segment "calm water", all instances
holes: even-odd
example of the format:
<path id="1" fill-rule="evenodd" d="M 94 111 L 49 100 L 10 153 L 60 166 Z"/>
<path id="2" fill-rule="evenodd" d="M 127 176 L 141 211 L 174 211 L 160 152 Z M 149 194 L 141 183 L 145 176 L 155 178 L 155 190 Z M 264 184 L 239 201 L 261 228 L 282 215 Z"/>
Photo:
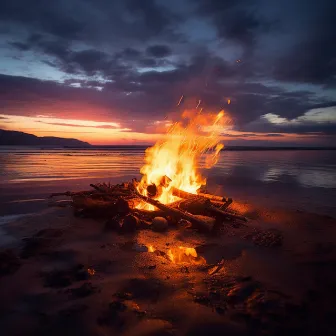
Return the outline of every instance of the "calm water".
<path id="1" fill-rule="evenodd" d="M 209 170 L 202 169 L 202 161 L 200 167 L 207 178 L 210 190 L 224 195 L 257 203 L 312 211 L 336 216 L 336 151 L 223 151 L 219 161 L 216 166 Z M 38 149 L 34 148 L 0 147 L 0 215 L 5 215 L 29 212 L 45 207 L 43 200 L 50 193 L 59 191 L 88 189 L 89 183 L 100 181 L 109 181 L 115 183 L 135 177 L 139 177 L 139 168 L 143 165 L 144 148 L 131 149 L 119 148 L 107 150 Z"/>

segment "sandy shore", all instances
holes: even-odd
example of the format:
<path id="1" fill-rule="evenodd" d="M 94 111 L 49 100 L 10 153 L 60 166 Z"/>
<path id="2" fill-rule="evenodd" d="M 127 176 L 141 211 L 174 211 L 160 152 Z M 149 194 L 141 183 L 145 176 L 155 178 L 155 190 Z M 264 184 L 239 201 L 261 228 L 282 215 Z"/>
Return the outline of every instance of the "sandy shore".
<path id="1" fill-rule="evenodd" d="M 187 228 L 180 230 L 173 228 L 160 234 L 151 230 L 140 230 L 133 234 L 121 234 L 104 230 L 105 220 L 82 219 L 74 217 L 71 208 L 49 208 L 41 212 L 18 219 L 2 228 L 12 239 L 7 242 L 7 250 L 2 249 L 0 260 L 0 329 L 2 335 L 203 335 L 302 335 L 331 335 L 336 333 L 336 310 L 334 303 L 336 296 L 336 220 L 331 217 L 280 209 L 262 209 L 248 203 L 233 203 L 235 208 L 252 219 L 245 226 L 227 221 L 215 235 L 204 235 Z M 164 254 L 180 246 L 195 248 L 199 256 L 205 259 L 207 263 L 172 263 Z M 150 244 L 160 253 L 151 253 L 145 248 Z"/>

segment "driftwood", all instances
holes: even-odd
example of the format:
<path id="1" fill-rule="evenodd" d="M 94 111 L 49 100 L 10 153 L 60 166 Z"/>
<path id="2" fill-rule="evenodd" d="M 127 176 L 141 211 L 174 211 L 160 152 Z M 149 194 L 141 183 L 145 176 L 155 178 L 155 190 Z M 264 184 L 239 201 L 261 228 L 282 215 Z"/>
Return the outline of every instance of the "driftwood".
<path id="1" fill-rule="evenodd" d="M 243 221 L 247 222 L 247 218 L 243 216 L 234 214 L 230 212 L 224 211 L 212 205 L 211 202 L 206 202 L 206 209 L 211 213 L 216 216 L 220 216 L 224 218 L 234 219 Z"/>
<path id="2" fill-rule="evenodd" d="M 176 188 L 173 188 L 173 195 L 182 198 L 191 200 L 196 202 L 196 206 L 201 207 L 205 207 L 211 214 L 223 217 L 224 218 L 234 219 L 238 220 L 247 221 L 246 217 L 234 214 L 230 212 L 224 211 L 232 203 L 232 199 L 230 198 L 221 197 L 209 194 L 193 194 L 180 190 Z M 212 203 L 211 195 L 216 201 L 220 198 L 225 201 L 219 208 L 215 207 Z M 202 200 L 205 202 L 197 202 L 198 200 Z"/>
<path id="3" fill-rule="evenodd" d="M 54 193 L 50 197 L 65 196 L 72 197 L 72 204 L 75 210 L 75 214 L 83 216 L 112 218 L 115 216 L 123 217 L 130 213 L 148 224 L 156 217 L 170 217 L 178 220 L 183 219 L 189 221 L 194 228 L 202 232 L 212 232 L 214 224 L 214 219 L 230 219 L 247 221 L 245 217 L 226 211 L 233 199 L 213 195 L 206 193 L 191 194 L 173 187 L 173 195 L 179 197 L 179 200 L 170 204 L 163 204 L 153 198 L 157 198 L 157 193 L 154 189 L 155 185 L 153 185 L 153 193 L 148 193 L 151 197 L 143 196 L 137 189 L 138 181 L 132 178 L 132 182 L 114 185 L 106 184 L 89 184 L 93 189 L 89 191 Z M 136 208 L 140 201 L 153 205 L 157 210 L 151 211 Z M 168 187 L 171 180 L 164 176 L 158 188 Z M 154 191 L 156 195 L 153 197 Z"/>
<path id="4" fill-rule="evenodd" d="M 151 204 L 152 205 L 165 212 L 166 214 L 178 219 L 183 219 L 187 220 L 192 223 L 193 227 L 198 230 L 202 232 L 208 232 L 212 231 L 213 227 L 211 223 L 204 221 L 196 217 L 191 214 L 163 204 L 158 201 L 148 197 L 141 195 L 134 187 L 134 192 L 136 196 L 147 203 Z"/>
<path id="5" fill-rule="evenodd" d="M 232 199 L 231 198 L 227 198 L 210 194 L 204 193 L 193 194 L 185 191 L 183 191 L 174 187 L 172 189 L 172 194 L 177 197 L 179 197 L 185 199 L 193 199 L 197 198 L 208 199 L 217 203 L 225 203 L 229 202 L 228 205 L 232 203 Z"/>
<path id="6" fill-rule="evenodd" d="M 229 200 L 224 197 L 219 196 L 205 193 L 198 193 L 198 196 L 206 198 L 211 200 L 212 201 L 227 202 L 225 201 Z"/>
<path id="7" fill-rule="evenodd" d="M 65 191 L 67 192 L 52 193 L 49 197 L 49 198 L 62 196 L 66 196 L 71 197 L 79 195 L 89 195 L 93 192 L 91 191 L 83 191 L 75 192 Z"/>

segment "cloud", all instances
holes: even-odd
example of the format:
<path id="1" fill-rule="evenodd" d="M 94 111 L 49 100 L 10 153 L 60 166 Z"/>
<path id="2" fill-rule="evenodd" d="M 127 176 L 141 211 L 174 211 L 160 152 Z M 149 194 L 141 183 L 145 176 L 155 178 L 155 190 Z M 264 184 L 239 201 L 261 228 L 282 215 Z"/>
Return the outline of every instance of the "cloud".
<path id="1" fill-rule="evenodd" d="M 165 57 L 171 55 L 172 52 L 169 46 L 165 45 L 153 45 L 148 47 L 147 46 L 146 52 L 151 56 L 153 56 L 159 58 Z"/>
<path id="2" fill-rule="evenodd" d="M 0 3 L 0 31 L 4 40 L 8 42 L 2 69 L 8 75 L 0 75 L 1 112 L 8 114 L 36 115 L 45 114 L 66 119 L 94 119 L 105 123 L 117 120 L 126 128 L 141 132 L 148 127 L 149 120 L 163 120 L 166 116 L 177 115 L 184 108 L 195 107 L 200 99 L 203 109 L 217 111 L 223 108 L 232 117 L 236 130 L 245 133 L 256 130 L 269 134 L 292 132 L 303 133 L 316 130 L 329 134 L 333 132 L 330 122 L 320 122 L 315 119 L 305 120 L 308 111 L 336 106 L 335 75 L 335 22 L 332 17 L 335 2 L 331 0 L 307 2 L 303 0 L 194 0 L 165 2 L 160 0 L 116 0 L 62 0 L 41 5 L 41 0 L 32 0 L 28 5 L 22 0 Z M 269 115 L 284 123 L 274 123 L 262 117 Z M 185 97 L 184 103 L 177 109 L 176 104 L 182 93 Z"/>
<path id="3" fill-rule="evenodd" d="M 198 14 L 209 18 L 211 19 L 216 29 L 218 37 L 237 43 L 252 52 L 252 48 L 256 43 L 259 35 L 270 30 L 271 22 L 254 8 L 259 1 L 237 0 L 229 0 L 225 1 L 215 0 L 199 0 L 198 10 Z"/>
<path id="4" fill-rule="evenodd" d="M 283 133 L 311 134 L 330 135 L 336 135 L 336 103 L 335 106 L 331 107 L 311 109 L 300 116 L 292 119 L 283 118 L 276 114 L 269 113 L 261 116 L 259 120 L 253 123 L 251 123 L 247 129 L 256 131 L 264 129 L 272 130 L 276 132 Z"/>
<path id="5" fill-rule="evenodd" d="M 75 41 L 91 41 L 109 43 L 112 33 L 117 38 L 137 39 L 139 38 L 146 39 L 170 33 L 169 28 L 177 18 L 168 9 L 161 6 L 154 0 L 145 0 L 140 2 L 133 0 L 116 0 L 114 1 L 102 0 L 95 1 L 91 0 L 60 0 L 56 2 L 51 2 L 47 4 L 42 4 L 40 0 L 32 0 L 29 5 L 23 0 L 14 0 L 10 2 L 1 2 L 0 9 L 0 18 L 4 25 L 11 23 L 26 27 L 31 31 L 43 32 L 43 34 L 51 35 L 57 38 Z"/>
<path id="6" fill-rule="evenodd" d="M 285 135 L 278 133 L 277 133 L 269 133 L 264 135 L 267 137 L 281 137 Z"/>
<path id="7" fill-rule="evenodd" d="M 283 120 L 298 118 L 311 109 L 323 108 L 336 103 L 304 91 L 289 95 L 287 91 L 279 87 L 270 87 L 255 83 L 240 83 L 238 88 L 230 83 L 221 82 L 221 74 L 214 73 L 211 81 L 205 85 L 209 70 L 204 70 L 206 66 L 198 59 L 188 65 L 183 65 L 173 70 L 161 72 L 152 71 L 140 74 L 132 73 L 126 73 L 125 78 L 121 77 L 112 82 L 82 81 L 67 81 L 63 84 L 20 77 L 0 76 L 0 81 L 2 108 L 4 114 L 15 114 L 32 115 L 50 113 L 54 116 L 71 119 L 78 119 L 82 118 L 90 120 L 94 115 L 97 121 L 123 120 L 132 119 L 141 120 L 126 128 L 135 128 L 140 129 L 149 123 L 145 120 L 160 120 L 184 108 L 195 107 L 200 99 L 203 108 L 214 111 L 224 109 L 233 118 L 236 129 L 243 131 L 262 116 L 272 114 Z M 266 120 L 258 127 L 263 127 L 262 131 L 271 133 L 278 132 L 270 122 Z M 182 92 L 185 97 L 185 101 L 178 109 L 176 105 Z M 227 97 L 231 97 L 232 103 L 227 106 Z M 96 85 L 101 85 L 102 91 L 95 90 Z M 80 87 L 73 87 L 73 83 L 78 83 Z M 195 72 L 200 75 L 195 77 Z"/>
<path id="8" fill-rule="evenodd" d="M 109 125 L 108 124 L 96 125 L 78 124 L 58 122 L 54 122 L 38 121 L 39 122 L 45 124 L 58 126 L 75 127 L 84 127 L 93 128 L 112 129 L 116 129 L 119 131 L 128 131 L 132 130 L 128 128 L 121 129 L 117 127 L 121 127 L 117 124 Z"/>

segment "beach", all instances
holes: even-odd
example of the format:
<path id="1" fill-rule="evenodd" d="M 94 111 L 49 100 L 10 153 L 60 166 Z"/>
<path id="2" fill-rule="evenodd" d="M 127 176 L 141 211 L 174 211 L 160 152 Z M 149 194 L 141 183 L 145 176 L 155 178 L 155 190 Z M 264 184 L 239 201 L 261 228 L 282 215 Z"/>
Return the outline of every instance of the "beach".
<path id="1" fill-rule="evenodd" d="M 332 200 L 321 202 L 318 192 L 326 199 L 335 189 L 322 187 L 326 177 L 309 181 L 320 186 L 298 187 L 298 183 L 261 184 L 260 179 L 249 180 L 245 170 L 262 172 L 260 166 L 244 166 L 236 157 L 236 167 L 244 167 L 245 172 L 218 175 L 218 170 L 227 167 L 221 161 L 208 178 L 211 192 L 235 198 L 230 209 L 249 218 L 248 222 L 224 221 L 216 232 L 204 234 L 187 227 L 170 226 L 166 232 L 156 232 L 149 226 L 130 233 L 121 233 L 107 227 L 107 219 L 76 217 L 70 203 L 58 203 L 44 197 L 50 193 L 69 190 L 87 190 L 89 183 L 105 179 L 116 183 L 124 181 L 138 169 L 130 165 L 129 174 L 118 174 L 111 169 L 108 177 L 106 167 L 98 173 L 85 172 L 83 176 L 70 179 L 26 180 L 14 183 L 7 180 L 2 197 L 2 205 L 11 199 L 13 207 L 3 215 L 0 285 L 2 289 L 0 296 L 0 327 L 4 335 L 202 335 L 206 334 L 217 335 L 301 335 L 333 335 L 336 329 L 335 317 L 336 277 L 336 221 L 333 215 Z M 198 258 L 175 262 L 167 257 L 169 250 L 174 251 L 181 247 L 195 249 Z M 49 165 L 44 169 L 61 169 Z M 331 174 L 330 166 L 322 168 Z M 296 197 L 288 199 L 290 193 Z M 67 199 L 60 196 L 59 201 Z"/>
<path id="2" fill-rule="evenodd" d="M 173 227 L 163 234 L 144 229 L 132 234 L 120 234 L 106 230 L 104 221 L 76 218 L 71 208 L 50 208 L 36 214 L 16 220 L 6 229 L 17 240 L 11 242 L 13 261 L 9 274 L 1 275 L 1 303 L 0 326 L 5 335 L 57 335 L 61 334 L 82 335 L 103 335 L 116 333 L 124 335 L 217 335 L 223 334 L 240 335 L 248 333 L 280 335 L 293 333 L 311 335 L 326 334 L 335 328 L 334 316 L 336 241 L 336 220 L 330 217 L 301 212 L 285 211 L 258 208 L 251 204 L 237 202 L 233 207 L 252 219 L 245 226 L 227 221 L 216 236 L 201 234 L 189 229 L 179 230 Z M 194 248 L 206 262 L 199 264 L 187 263 L 175 264 L 161 255 L 145 250 L 149 244 L 161 252 L 181 246 Z"/>

